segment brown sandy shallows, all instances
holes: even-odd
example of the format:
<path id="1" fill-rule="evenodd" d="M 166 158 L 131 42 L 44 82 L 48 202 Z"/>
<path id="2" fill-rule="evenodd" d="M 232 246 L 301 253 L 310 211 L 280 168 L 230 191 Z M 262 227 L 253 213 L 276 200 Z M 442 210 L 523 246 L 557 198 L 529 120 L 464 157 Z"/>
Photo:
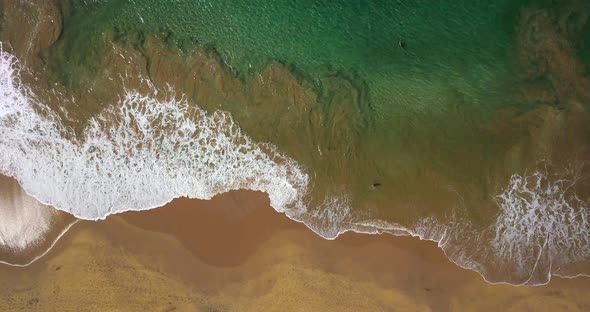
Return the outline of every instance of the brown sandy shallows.
<path id="1" fill-rule="evenodd" d="M 503 311 L 588 311 L 590 307 L 590 279 L 581 278 L 571 280 L 555 279 L 546 287 L 517 287 L 487 284 L 475 273 L 458 268 L 447 260 L 435 244 L 407 237 L 352 234 L 348 233 L 333 241 L 324 240 L 302 226 L 271 210 L 264 194 L 246 191 L 238 191 L 219 196 L 210 201 L 178 199 L 162 209 L 122 214 L 100 222 L 78 222 L 45 257 L 25 268 L 0 266 L 0 310 L 54 311 L 58 310 L 181 311 Z"/>

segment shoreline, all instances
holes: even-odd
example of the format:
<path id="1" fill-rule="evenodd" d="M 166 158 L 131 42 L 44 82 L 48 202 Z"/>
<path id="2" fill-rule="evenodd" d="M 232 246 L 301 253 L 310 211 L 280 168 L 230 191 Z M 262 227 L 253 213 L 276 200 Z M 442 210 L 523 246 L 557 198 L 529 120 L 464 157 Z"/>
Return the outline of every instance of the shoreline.
<path id="1" fill-rule="evenodd" d="M 208 110 L 205 106 L 201 107 L 199 106 L 196 108 L 209 112 L 213 110 L 217 111 L 219 105 L 220 111 L 227 112 L 233 112 L 231 116 L 235 116 L 236 121 L 244 130 L 246 134 L 252 135 L 251 138 L 256 138 L 256 142 L 273 142 L 278 144 L 278 142 L 289 142 L 286 138 L 290 138 L 289 134 L 291 129 L 295 129 L 294 126 L 298 125 L 299 116 L 307 115 L 310 111 L 309 109 L 316 103 L 321 100 L 321 96 L 318 94 L 314 94 L 313 89 L 308 88 L 314 84 L 309 84 L 308 82 L 304 83 L 295 75 L 290 74 L 289 68 L 284 66 L 285 65 L 278 64 L 272 68 L 271 67 L 265 75 L 263 70 L 259 80 L 266 80 L 264 78 L 277 78 L 279 83 L 278 85 L 270 84 L 270 86 L 267 90 L 265 83 L 258 83 L 252 80 L 250 85 L 248 81 L 239 81 L 227 73 L 228 69 L 223 66 L 222 61 L 219 65 L 219 55 L 215 56 L 215 55 L 212 56 L 205 52 L 201 51 L 196 51 L 194 55 L 184 55 L 177 53 L 180 52 L 173 49 L 167 49 L 167 45 L 162 45 L 163 42 L 158 41 L 156 37 L 153 38 L 149 36 L 144 46 L 154 55 L 160 55 L 158 52 L 164 51 L 167 57 L 162 57 L 166 61 L 162 63 L 158 62 L 153 62 L 153 64 L 158 64 L 151 67 L 143 63 L 144 61 L 151 65 L 152 63 L 150 58 L 137 51 L 134 51 L 133 47 L 126 46 L 123 44 L 113 46 L 115 50 L 109 51 L 102 57 L 111 61 L 109 66 L 105 67 L 104 70 L 120 67 L 121 71 L 123 68 L 136 69 L 137 72 L 134 70 L 130 72 L 138 75 L 134 78 L 130 78 L 130 81 L 134 81 L 143 77 L 149 77 L 151 82 L 152 77 L 154 82 L 160 82 L 155 84 L 161 87 L 169 82 L 172 90 L 177 90 L 178 94 L 182 95 L 187 94 L 191 100 L 186 102 L 188 107 L 190 103 L 203 103 L 208 106 Z M 416 237 L 422 240 L 429 240 L 437 243 L 438 247 L 442 250 L 449 260 L 459 267 L 477 272 L 485 281 L 491 284 L 506 284 L 515 286 L 524 285 L 536 286 L 546 284 L 550 282 L 552 276 L 560 276 L 551 272 L 551 267 L 547 262 L 543 262 L 546 258 L 551 260 L 556 259 L 556 263 L 562 259 L 559 254 L 546 256 L 543 251 L 538 252 L 534 251 L 530 253 L 531 257 L 528 257 L 531 261 L 522 266 L 525 268 L 519 272 L 518 278 L 509 278 L 514 276 L 518 273 L 509 274 L 498 274 L 500 278 L 497 277 L 493 271 L 493 267 L 494 261 L 487 261 L 486 259 L 478 258 L 477 247 L 473 248 L 467 256 L 476 255 L 474 258 L 476 260 L 470 259 L 466 260 L 456 253 L 454 248 L 457 246 L 464 246 L 468 244 L 461 245 L 461 241 L 454 240 L 454 246 L 445 243 L 448 241 L 443 232 L 446 229 L 442 227 L 434 227 L 436 230 L 430 231 L 427 229 L 434 228 L 425 222 L 423 228 L 417 228 L 412 222 L 402 222 L 406 226 L 399 226 L 395 224 L 385 223 L 386 222 L 380 223 L 377 219 L 375 223 L 368 222 L 364 223 L 363 222 L 357 223 L 348 223 L 340 222 L 341 220 L 337 218 L 337 220 L 332 222 L 333 227 L 325 226 L 328 223 L 321 223 L 325 221 L 332 221 L 330 217 L 321 216 L 319 217 L 310 213 L 311 214 L 306 214 L 306 212 L 296 212 L 292 213 L 284 206 L 278 205 L 274 205 L 276 211 L 285 213 L 285 215 L 294 221 L 305 224 L 309 229 L 323 238 L 329 240 L 334 240 L 342 234 L 348 232 L 352 232 L 366 234 L 375 234 L 388 233 L 395 236 L 402 235 L 407 235 Z M 122 197 L 120 197 L 103 206 L 104 210 L 98 208 L 95 214 L 93 208 L 99 207 L 97 206 L 98 201 L 87 203 L 85 206 L 75 202 L 60 201 L 43 193 L 45 189 L 41 182 L 41 187 L 35 187 L 30 184 L 33 182 L 37 182 L 44 178 L 48 178 L 42 182 L 48 184 L 54 181 L 64 181 L 64 179 L 54 179 L 50 176 L 41 174 L 28 180 L 26 175 L 21 174 L 20 177 L 26 187 L 33 192 L 36 192 L 39 198 L 43 198 L 48 201 L 50 201 L 61 207 L 56 209 L 64 211 L 65 210 L 72 211 L 73 208 L 86 208 L 89 218 L 83 218 L 87 220 L 102 220 L 107 219 L 107 216 L 112 212 L 105 209 L 112 209 L 119 206 L 130 208 L 126 211 L 115 211 L 118 213 L 126 213 L 130 211 L 138 211 L 153 210 L 169 204 L 175 200 L 180 195 L 191 195 L 191 192 L 186 192 L 178 191 L 178 186 L 186 185 L 186 179 L 179 179 L 179 183 L 177 185 L 173 185 L 172 192 L 168 193 L 164 196 L 161 196 L 152 201 L 148 201 L 143 203 L 137 204 L 139 199 L 147 197 L 155 187 L 153 186 L 146 188 L 141 192 L 128 197 L 130 200 L 124 204 L 121 204 Z M 28 35 L 24 36 L 29 40 L 20 40 L 23 38 L 12 38 L 11 31 L 6 31 L 8 40 L 3 40 L 9 43 L 13 41 L 15 42 L 14 54 L 26 64 L 32 60 L 36 60 L 36 55 L 41 53 L 34 53 L 30 55 L 21 51 L 23 47 L 27 47 L 23 44 L 28 43 L 30 44 L 26 50 L 31 49 L 36 52 L 45 51 L 55 46 L 58 47 L 60 43 L 58 42 L 60 38 L 58 34 L 64 31 L 63 24 L 55 23 L 51 19 L 51 23 L 44 19 L 31 24 L 25 29 L 30 30 L 30 32 L 22 31 Z M 279 123 L 282 127 L 270 132 L 276 134 L 280 132 L 279 130 L 289 129 L 285 133 L 285 137 L 275 138 L 267 140 L 266 137 L 269 131 L 257 131 L 255 130 L 260 122 L 266 120 L 263 118 L 259 120 L 244 117 L 256 111 L 257 110 L 250 110 L 249 108 L 258 107 L 262 102 L 265 105 L 260 107 L 259 112 L 265 112 L 272 117 L 281 110 L 276 110 L 274 109 L 284 108 L 287 106 L 277 105 L 272 105 L 272 103 L 284 103 L 285 98 L 280 96 L 275 98 L 276 90 L 282 90 L 282 83 L 286 83 L 287 89 L 292 91 L 283 93 L 287 98 L 299 95 L 301 95 L 294 100 L 295 107 L 297 107 L 299 115 L 288 115 L 293 117 L 289 118 Z M 556 49 L 551 43 L 554 41 L 542 41 L 537 45 L 533 45 L 532 47 L 539 51 L 543 51 L 547 50 L 555 52 L 556 55 L 544 56 L 540 59 L 549 61 L 549 63 L 558 65 L 566 63 L 570 63 L 576 66 L 575 58 L 572 58 L 567 49 Z M 99 106 L 94 105 L 96 100 L 101 99 L 101 95 L 92 93 L 87 96 L 87 98 L 80 95 L 81 98 L 90 99 L 90 101 L 78 101 L 72 100 L 71 104 L 78 103 L 84 103 L 87 107 L 92 109 L 86 112 L 74 110 L 70 110 L 61 106 L 63 104 L 61 99 L 55 103 L 49 100 L 50 104 L 57 105 L 53 108 L 63 108 L 65 111 L 73 113 L 78 113 L 85 117 L 93 116 L 93 111 L 98 110 Z M 200 77 L 201 79 L 198 84 L 185 85 L 187 77 L 177 73 L 184 73 L 184 70 L 178 70 L 178 68 L 186 64 L 185 62 L 192 64 L 201 64 L 196 68 L 201 68 L 203 64 L 210 66 L 210 71 L 205 72 L 197 71 L 185 71 L 189 72 L 196 77 Z M 356 90 L 357 88 L 353 82 L 346 79 L 344 81 L 334 82 L 334 90 L 338 91 L 342 91 L 342 98 L 350 98 L 359 99 L 359 97 L 352 97 L 349 95 L 357 94 L 358 91 L 361 96 L 363 94 L 362 90 Z M 539 113 L 539 117 L 543 118 L 547 117 L 547 121 L 542 124 L 547 124 L 546 129 L 549 133 L 553 133 L 553 130 L 561 129 L 558 123 L 553 129 L 551 121 L 554 118 L 567 118 L 564 120 L 569 120 L 569 117 L 557 112 L 553 113 L 549 111 L 545 114 Z M 562 69 L 558 66 L 551 66 L 549 73 L 553 73 L 560 77 L 564 78 L 564 81 L 577 81 L 580 77 L 576 76 L 574 72 L 568 72 L 566 68 Z M 244 104 L 249 109 L 245 109 L 242 112 L 242 117 L 239 117 L 238 109 L 229 109 L 233 106 L 222 106 L 225 105 L 223 101 L 218 102 L 206 100 L 210 98 L 218 100 L 221 98 L 226 100 L 231 94 L 231 102 Z M 267 188 L 261 187 L 252 187 L 253 188 L 266 190 L 270 197 L 278 195 L 277 194 L 281 195 L 281 192 L 272 192 L 272 187 L 276 186 L 275 180 L 271 180 L 271 182 L 266 184 Z M 524 253 L 528 250 L 533 250 L 537 247 L 535 242 L 535 244 L 526 245 L 522 244 L 516 247 L 520 248 L 519 251 Z M 224 196 L 226 190 L 234 190 L 239 187 L 251 187 L 249 184 L 231 184 L 231 186 L 223 190 L 223 193 L 218 196 Z M 497 258 L 501 260 L 506 259 L 506 262 L 520 263 L 517 257 L 512 254 L 503 258 L 499 257 Z M 520 44 L 525 52 L 527 46 L 530 46 L 527 40 L 528 36 L 523 35 L 523 38 L 518 37 Z M 104 85 L 98 84 L 96 89 L 104 91 L 105 94 L 110 93 L 111 89 L 104 86 L 112 86 L 108 82 Z M 280 151 L 301 161 L 300 157 L 295 152 L 282 148 Z M 294 143 L 292 144 L 288 144 L 294 146 L 294 149 L 305 151 L 309 150 L 310 151 L 315 150 L 315 146 L 309 146 L 312 148 L 301 148 L 302 145 Z M 201 195 L 200 194 L 194 195 L 194 194 L 190 197 L 199 198 L 211 199 L 211 195 L 218 190 Z M 126 194 L 124 189 L 121 193 L 115 188 L 113 189 L 109 189 L 103 190 L 106 194 Z M 149 99 L 158 102 L 158 98 L 154 96 L 153 98 L 140 92 L 141 86 L 139 86 L 136 96 L 143 97 L 149 97 Z M 565 130 L 569 129 L 567 133 L 574 134 L 581 130 L 585 129 L 585 127 L 572 127 L 572 129 L 564 128 Z M 354 135 L 350 136 L 346 136 L 341 137 L 333 137 L 337 140 L 343 139 L 343 142 L 354 142 L 349 139 L 356 137 Z M 46 16 L 51 16 L 54 14 L 61 17 L 66 18 L 68 14 L 62 14 L 65 12 L 55 11 L 47 11 L 53 13 Z M 563 34 L 558 34 L 553 32 L 551 28 L 547 30 L 548 35 L 556 36 L 557 39 L 561 38 Z M 45 24 L 50 31 L 46 33 L 37 33 L 37 28 L 40 27 L 43 29 Z M 334 123 L 332 129 L 336 128 L 345 129 L 341 127 L 349 124 L 345 122 L 343 123 Z M 32 71 L 31 74 L 36 72 L 37 69 L 43 69 L 42 73 L 48 68 L 36 66 L 31 66 Z M 266 173 L 266 169 L 259 172 L 255 172 L 250 176 L 257 178 L 262 173 Z M 21 94 L 20 85 L 15 84 L 15 95 Z M 330 116 L 330 111 L 326 111 L 324 115 L 320 114 L 317 120 L 322 120 L 323 117 Z M 33 6 L 34 11 L 42 16 L 46 10 L 42 9 L 38 10 Z M 434 205 L 425 205 L 425 211 L 432 208 L 434 211 L 438 203 Z M 577 274 L 574 276 L 566 276 L 563 278 L 574 278 L 577 276 L 587 276 L 587 274 Z M 42 81 L 49 79 L 49 77 L 45 77 L 45 74 L 49 74 L 52 71 L 48 71 L 44 74 L 42 74 Z M 585 84 L 577 84 L 573 93 L 584 93 L 577 91 L 577 87 L 581 87 Z M 531 230 L 539 230 L 541 234 L 544 232 L 534 224 Z M 125 84 L 117 85 L 118 89 L 126 90 Z M 83 127 L 83 120 L 86 119 L 73 118 L 80 122 L 79 126 Z M 352 104 L 360 104 L 355 102 L 348 103 L 348 101 L 344 102 L 338 104 L 346 103 L 353 105 L 349 107 L 359 107 Z M 238 167 L 242 170 L 252 168 L 250 165 Z M 111 96 L 115 96 L 119 92 L 112 92 L 114 94 L 110 94 L 105 98 L 109 100 Z M 364 128 L 365 122 L 356 123 L 353 124 Z M 523 22 L 522 28 L 527 31 L 529 25 Z M 74 215 L 79 216 L 85 212 L 76 210 Z M 195 93 L 190 91 L 194 91 L 199 89 L 207 90 L 207 91 Z M 498 124 L 503 129 L 503 127 L 510 128 L 510 123 L 506 125 Z M 329 180 L 336 176 L 340 176 L 337 174 L 329 174 Z M 316 146 L 320 155 L 322 154 L 322 150 L 319 145 Z M 136 57 L 134 62 L 129 61 L 125 58 L 130 58 L 132 57 Z M 316 129 L 327 129 L 331 127 L 324 127 L 322 123 L 318 124 L 323 126 Z M 344 115 L 349 114 L 354 111 L 344 110 Z M 531 142 L 537 142 L 534 135 L 531 136 Z M 500 253 L 494 253 L 493 250 L 486 255 L 496 255 Z M 114 57 L 115 52 L 120 53 L 121 58 L 117 57 Z M 224 177 L 223 182 L 230 181 L 235 181 L 235 179 L 225 179 Z M 536 235 L 536 238 L 543 239 L 544 235 Z M 46 164 L 37 164 L 37 168 L 41 168 Z M 7 67 L 12 75 L 12 65 Z M 93 194 L 91 186 L 86 188 L 90 190 L 89 194 Z M 11 25 L 11 19 L 7 17 L 8 25 Z M 64 192 L 64 194 L 72 194 L 71 190 Z M 353 180 L 359 178 L 361 175 L 355 175 Z M 49 63 L 60 64 L 59 60 Z M 113 185 L 108 182 L 112 182 L 107 180 L 107 182 L 103 185 Z M 108 114 L 104 116 L 99 114 L 100 116 L 105 117 L 108 122 Z M 503 265 L 502 267 L 505 270 L 500 270 L 502 273 L 507 271 Z M 214 80 L 216 84 L 206 84 Z M 472 242 L 469 247 L 478 246 L 473 243 Z M 40 41 L 44 44 L 39 45 L 35 42 Z M 387 220 L 400 220 L 402 219 L 392 218 Z M 154 181 L 155 179 L 150 178 L 143 181 L 147 181 L 149 180 Z M 562 265 L 565 267 L 570 263 L 563 261 L 566 264 Z M 252 95 L 255 101 L 249 101 Z M 427 176 L 432 173 L 425 170 Z M 68 52 L 76 50 L 73 49 L 66 49 Z M 127 61 L 130 65 L 123 67 L 123 64 L 127 64 Z M 108 101 L 98 101 L 101 102 L 108 103 L 113 104 Z M 103 76 L 106 82 L 108 75 Z M 211 85 L 216 87 L 214 88 L 206 88 Z M 193 187 L 186 189 L 191 190 L 197 189 Z M 382 194 L 393 194 L 385 191 Z M 273 129 L 275 128 L 261 127 L 265 129 Z M 571 262 L 576 266 L 579 262 Z M 248 120 L 249 126 L 243 121 Z M 188 79 L 191 81 L 197 81 L 197 79 Z M 64 86 L 62 86 L 64 91 L 68 89 Z M 532 113 L 533 118 L 538 113 Z M 186 176 L 196 176 L 190 173 Z M 384 206 L 376 206 L 380 208 L 387 208 Z M 540 248 L 544 250 L 546 245 L 544 245 Z M 192 159 L 193 154 L 187 155 Z M 108 42 L 114 38 L 107 38 Z M 389 154 L 387 154 L 385 158 L 389 159 Z M 36 158 L 32 156 L 30 160 L 34 160 Z M 161 58 L 157 57 L 153 60 L 158 60 Z M 436 202 L 434 195 L 432 201 Z M 503 279 L 504 279 L 510 282 L 500 281 Z M 8 80 L 12 85 L 13 80 Z M 156 148 L 155 155 L 159 152 Z M 16 26 L 21 25 L 18 23 L 13 25 Z M 554 139 L 560 139 L 557 135 Z M 539 140 L 539 142 L 545 142 L 545 140 Z M 174 167 L 166 165 L 162 167 Z M 397 211 L 396 209 L 392 209 L 389 211 Z M 518 119 L 519 123 L 524 120 Z M 423 186 L 421 181 L 418 185 Z M 538 273 L 537 268 L 543 268 L 543 270 L 539 269 Z M 38 40 L 45 38 L 49 40 Z M 245 90 L 251 90 L 247 92 L 242 92 Z M 81 130 L 85 130 L 87 128 L 80 128 Z M 298 133 L 303 133 L 302 131 L 296 131 Z M 170 155 L 177 155 L 174 153 L 170 153 Z M 421 154 L 417 152 L 414 156 Z M 360 206 L 355 206 L 354 208 L 360 208 Z M 396 196 L 391 195 L 391 199 Z M 479 208 L 479 206 L 474 206 L 474 208 Z M 421 219 L 416 221 L 421 223 Z M 469 238 L 466 234 L 464 238 Z M 531 247 L 527 249 L 521 247 Z M 531 280 L 533 284 L 528 284 Z M 181 110 L 184 106 L 180 105 Z M 543 20 L 539 21 L 541 25 Z M 537 25 L 534 22 L 532 26 Z M 146 55 L 150 55 L 150 53 L 145 53 Z M 145 57 L 140 57 L 139 55 L 143 55 Z M 80 197 L 84 199 L 89 197 Z M 572 259 L 564 257 L 567 260 Z M 518 281 L 517 283 L 509 281 Z M 561 88 L 558 83 L 557 87 Z M 41 98 L 44 96 L 37 95 Z M 229 166 L 230 169 L 235 167 Z M 292 186 L 292 184 L 284 183 L 289 185 Z M 387 204 L 390 202 L 383 201 Z M 558 267 L 556 264 L 553 268 Z M 155 75 L 151 75 L 152 71 Z M 59 95 L 55 97 L 59 99 Z M 528 116 L 524 121 L 528 120 Z M 354 134 L 353 130 L 350 134 Z M 250 138 L 250 136 L 246 136 L 246 138 Z M 368 182 L 365 186 L 369 186 Z M 422 190 L 421 186 L 418 190 Z M 548 267 L 550 271 L 546 271 Z M 506 275 L 506 279 L 502 277 Z M 498 282 L 494 282 L 497 280 L 501 280 Z M 20 51 L 19 54 L 15 51 Z M 59 52 L 56 52 L 59 57 Z M 277 93 L 282 94 L 282 91 Z M 174 96 L 169 99 L 174 99 Z M 372 122 L 369 119 L 369 124 Z M 304 140 L 307 141 L 314 141 L 312 140 Z M 314 182 L 319 181 L 314 179 Z M 153 184 L 158 186 L 158 183 Z M 536 223 L 536 218 L 533 223 Z M 181 169 L 177 172 L 183 171 Z M 206 185 L 208 183 L 202 182 Z M 535 276 L 537 274 L 541 277 Z M 556 16 L 560 16 L 558 13 Z M 75 43 L 75 40 L 71 41 Z M 566 39 L 564 42 L 568 42 Z M 272 58 L 268 59 L 272 61 Z M 147 73 L 143 72 L 147 70 Z M 30 77 L 24 80 L 30 79 L 30 78 Z M 464 133 L 461 130 L 460 133 Z M 313 131 L 308 133 L 314 133 Z M 511 132 L 505 132 L 508 134 Z M 559 144 L 554 146 L 560 146 Z M 327 162 L 333 162 L 331 160 Z M 168 187 L 171 185 L 165 185 Z M 329 230 L 323 230 L 327 228 Z M 452 230 L 448 231 L 452 233 Z M 124 168 L 126 167 L 123 163 Z M 272 118 L 274 124 L 274 119 Z M 257 143 L 253 145 L 254 147 Z M 206 174 L 202 176 L 207 176 Z M 135 207 L 140 207 L 136 209 Z M 356 211 L 356 209 L 351 210 Z M 115 105 L 116 107 L 120 106 Z M 16 74 L 18 74 L 17 70 Z M 583 138 L 579 138 L 583 140 Z M 346 214 L 345 210 L 344 214 Z M 453 227 L 446 227 L 449 228 Z"/>
<path id="2" fill-rule="evenodd" d="M 16 180 L 8 176 L 0 175 L 0 215 L 3 222 L 0 226 L 0 263 L 15 266 L 25 266 L 37 260 L 47 253 L 68 230 L 72 226 L 79 221 L 72 216 L 49 205 L 43 204 L 27 193 Z"/>
<path id="3" fill-rule="evenodd" d="M 182 310 L 230 310 L 255 311 L 263 307 L 269 310 L 282 310 L 295 304 L 300 310 L 328 310 L 338 307 L 351 310 L 388 310 L 395 307 L 408 311 L 540 311 L 544 309 L 582 311 L 590 302 L 585 295 L 590 289 L 590 283 L 582 279 L 571 280 L 557 279 L 545 287 L 512 287 L 505 285 L 490 285 L 473 272 L 461 268 L 450 262 L 434 243 L 418 241 L 415 237 L 345 233 L 334 240 L 325 240 L 306 228 L 269 208 L 266 194 L 249 191 L 235 191 L 216 197 L 210 201 L 183 199 L 176 200 L 162 209 L 128 213 L 112 216 L 103 221 L 76 223 L 42 259 L 24 267 L 0 266 L 3 281 L 0 285 L 0 297 L 10 295 L 12 305 L 26 307 L 38 301 L 39 307 L 67 309 L 83 300 L 89 304 L 104 307 L 137 309 L 147 302 L 164 310 L 175 308 Z M 89 287 L 94 290 L 91 295 L 82 290 Z"/>
<path id="4" fill-rule="evenodd" d="M 75 220 L 75 221 L 71 223 L 55 238 L 47 249 L 29 261 L 23 264 L 15 263 L 11 263 L 7 261 L 1 260 L 0 259 L 0 264 L 9 266 L 14 267 L 26 267 L 31 265 L 37 261 L 38 260 L 42 258 L 51 251 L 64 235 L 66 235 L 69 230 L 81 220 Z"/>
<path id="5" fill-rule="evenodd" d="M 546 283 L 528 284 L 526 281 L 520 284 L 515 284 L 503 281 L 497 282 L 490 281 L 481 273 L 477 270 L 460 264 L 450 258 L 442 247 L 441 242 L 433 239 L 428 239 L 403 227 L 380 228 L 374 225 L 358 224 L 353 224 L 352 227 L 345 230 L 340 230 L 334 238 L 326 237 L 316 230 L 305 221 L 293 218 L 286 213 L 278 211 L 267 202 L 265 209 L 271 208 L 273 214 L 283 215 L 291 222 L 303 225 L 306 229 L 322 239 L 329 241 L 335 241 L 340 237 L 347 234 L 372 236 L 375 235 L 388 235 L 394 238 L 401 238 L 408 237 L 417 239 L 417 242 L 431 242 L 435 244 L 437 248 L 449 262 L 460 269 L 477 273 L 486 284 L 493 285 L 505 285 L 514 287 L 525 286 L 535 287 L 548 285 L 554 276 L 561 279 L 571 279 L 588 278 L 590 275 L 585 273 L 581 273 L 574 276 L 563 276 L 551 273 Z M 9 261 L 0 260 L 0 264 L 16 267 L 27 267 L 42 258 L 52 250 L 64 235 L 76 224 L 80 221 L 103 222 L 109 217 L 117 217 L 135 213 L 139 214 L 150 211 L 160 210 L 174 204 L 177 201 L 196 201 L 205 203 L 205 205 L 232 195 L 232 194 L 243 192 L 261 193 L 268 202 L 268 194 L 263 192 L 244 189 L 239 189 L 217 194 L 210 199 L 202 199 L 182 197 L 177 197 L 160 206 L 145 209 L 135 210 L 129 210 L 91 220 L 89 219 L 82 219 L 73 215 L 75 220 L 63 229 L 49 245 L 49 247 L 24 264 L 12 263 Z M 54 207 L 46 203 L 40 201 L 21 187 L 25 193 L 44 205 L 48 206 L 57 211 L 70 215 L 70 213 Z M 373 230 L 360 230 L 354 226 L 367 228 Z"/>

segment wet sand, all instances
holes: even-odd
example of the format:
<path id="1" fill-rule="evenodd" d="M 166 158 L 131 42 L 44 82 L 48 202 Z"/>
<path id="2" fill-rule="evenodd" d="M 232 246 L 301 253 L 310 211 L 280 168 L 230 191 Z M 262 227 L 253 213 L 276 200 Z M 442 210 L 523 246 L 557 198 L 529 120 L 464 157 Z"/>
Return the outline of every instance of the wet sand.
<path id="1" fill-rule="evenodd" d="M 555 279 L 546 287 L 519 287 L 486 284 L 476 273 L 460 269 L 448 261 L 436 245 L 413 238 L 347 233 L 333 241 L 324 240 L 303 226 L 272 210 L 265 194 L 247 191 L 237 191 L 219 196 L 210 201 L 177 199 L 162 209 L 118 215 L 99 222 L 82 221 L 77 223 L 46 256 L 25 268 L 0 265 L 0 311 L 105 310 L 140 311 L 147 309 L 157 311 L 496 311 L 586 311 L 590 309 L 590 279 L 582 278 L 570 280 Z"/>
<path id="2" fill-rule="evenodd" d="M 34 198 L 28 195 L 13 178 L 0 175 L 0 261 L 15 265 L 25 265 L 48 250 L 56 241 L 76 220 L 70 215 L 57 210 L 50 206 L 41 204 Z"/>

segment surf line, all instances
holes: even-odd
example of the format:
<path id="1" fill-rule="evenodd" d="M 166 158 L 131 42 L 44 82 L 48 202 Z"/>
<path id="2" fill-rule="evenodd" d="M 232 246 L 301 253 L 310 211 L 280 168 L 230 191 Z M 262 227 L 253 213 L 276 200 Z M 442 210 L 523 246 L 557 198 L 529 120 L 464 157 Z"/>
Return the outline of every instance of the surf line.
<path id="1" fill-rule="evenodd" d="M 2 264 L 14 267 L 26 267 L 32 264 L 36 261 L 40 259 L 50 252 L 57 243 L 72 227 L 80 221 L 81 220 L 77 219 L 71 223 L 56 237 L 48 248 L 42 253 L 38 255 L 32 259 L 28 262 L 23 264 L 13 263 L 6 261 L 0 260 L 0 264 Z"/>

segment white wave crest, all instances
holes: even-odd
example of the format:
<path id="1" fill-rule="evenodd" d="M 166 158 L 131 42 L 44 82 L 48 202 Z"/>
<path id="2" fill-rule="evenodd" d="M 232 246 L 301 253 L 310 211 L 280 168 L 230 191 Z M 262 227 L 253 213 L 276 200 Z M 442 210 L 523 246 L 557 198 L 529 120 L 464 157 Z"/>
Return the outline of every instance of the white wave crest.
<path id="1" fill-rule="evenodd" d="M 578 197 L 575 191 L 575 187 L 579 177 L 580 168 L 570 169 L 564 174 L 557 175 L 548 173 L 547 170 L 538 170 L 530 174 L 520 175 L 516 174 L 511 177 L 509 185 L 497 198 L 501 211 L 495 225 L 495 237 L 491 244 L 497 257 L 516 266 L 519 275 L 530 274 L 531 278 L 536 274 L 541 274 L 543 279 L 548 279 L 551 273 L 551 267 L 558 270 L 572 263 L 587 261 L 590 257 L 590 231 L 589 214 L 587 204 Z"/>
<path id="2" fill-rule="evenodd" d="M 131 210 L 140 210 L 158 207 L 177 197 L 186 196 L 191 198 L 208 199 L 217 194 L 237 189 L 247 189 L 267 192 L 273 207 L 279 211 L 302 208 L 301 201 L 306 191 L 308 177 L 293 160 L 280 154 L 271 145 L 255 143 L 237 127 L 229 114 L 222 112 L 208 113 L 172 96 L 163 101 L 132 91 L 127 92 L 120 101 L 89 122 L 82 139 L 76 140 L 55 118 L 42 116 L 35 111 L 34 107 L 44 107 L 17 80 L 16 60 L 8 53 L 0 52 L 0 173 L 15 177 L 28 193 L 46 203 L 84 219 L 101 219 L 110 214 Z"/>

